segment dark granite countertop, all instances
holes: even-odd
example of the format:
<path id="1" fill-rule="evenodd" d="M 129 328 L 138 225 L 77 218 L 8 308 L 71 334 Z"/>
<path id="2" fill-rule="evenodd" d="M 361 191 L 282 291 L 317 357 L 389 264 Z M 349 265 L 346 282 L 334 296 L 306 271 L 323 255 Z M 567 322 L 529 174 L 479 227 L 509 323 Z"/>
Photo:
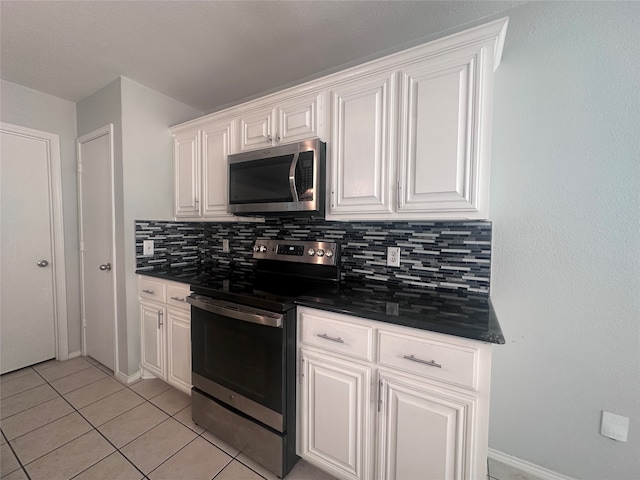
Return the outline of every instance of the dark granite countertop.
<path id="1" fill-rule="evenodd" d="M 302 296 L 297 297 L 295 303 L 299 305 L 400 325 L 497 344 L 504 344 L 505 340 L 490 299 L 480 295 L 469 295 L 452 291 L 418 289 L 407 286 L 388 284 L 380 282 L 364 282 L 348 279 L 341 283 L 339 289 L 332 288 L 326 289 L 319 288 Z M 230 275 L 230 271 L 224 268 L 213 271 L 202 271 L 197 268 L 176 267 L 165 269 L 139 270 L 135 273 L 200 286 L 214 286 Z M 247 273 L 243 272 L 243 279 L 248 282 Z"/>
<path id="2" fill-rule="evenodd" d="M 175 267 L 173 268 L 141 269 L 136 270 L 136 274 L 148 276 L 184 283 L 191 285 L 206 286 L 219 281 L 224 277 L 227 270 L 221 270 L 217 272 L 206 271 L 195 267 Z"/>
<path id="3" fill-rule="evenodd" d="M 343 282 L 338 292 L 324 292 L 320 291 L 297 298 L 295 304 L 390 323 L 462 337 L 497 344 L 504 344 L 505 340 L 490 299 L 482 296 L 470 296 L 449 292 L 426 290 L 394 285 L 387 285 L 376 282 L 367 283 L 354 281 Z"/>

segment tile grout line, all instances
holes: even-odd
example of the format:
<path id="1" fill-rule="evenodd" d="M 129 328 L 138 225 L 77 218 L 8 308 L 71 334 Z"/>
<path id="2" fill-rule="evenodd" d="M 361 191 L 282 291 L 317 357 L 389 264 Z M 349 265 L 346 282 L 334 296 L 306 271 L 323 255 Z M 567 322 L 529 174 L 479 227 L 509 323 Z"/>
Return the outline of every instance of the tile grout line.
<path id="1" fill-rule="evenodd" d="M 0 434 L 4 437 L 5 441 L 5 442 L 13 454 L 17 462 L 18 462 L 19 468 L 15 470 L 12 472 L 8 472 L 7 475 L 14 473 L 19 470 L 22 470 L 25 474 L 27 476 L 28 480 L 31 480 L 31 478 L 26 471 L 26 470 L 20 459 L 4 433 L 5 432 L 0 432 Z"/>
<path id="2" fill-rule="evenodd" d="M 148 398 L 130 387 L 140 382 L 136 382 L 130 385 L 120 382 L 124 388 L 110 394 L 81 407 L 83 408 L 96 403 L 120 392 L 126 388 L 141 398 L 144 402 L 133 407 L 102 424 L 103 425 L 146 403 L 151 404 L 169 417 L 137 436 L 126 444 L 119 448 L 117 447 L 95 426 L 64 396 L 75 391 L 103 380 L 104 378 L 90 382 L 83 386 L 63 394 L 52 385 L 51 381 L 56 381 L 82 371 L 95 367 L 110 376 L 91 361 L 86 360 L 89 365 L 88 367 L 68 374 L 50 381 L 46 379 L 39 371 L 32 367 L 28 367 L 39 376 L 45 383 L 36 386 L 18 393 L 16 395 L 26 392 L 32 389 L 46 385 L 53 389 L 57 396 L 39 403 L 29 408 L 6 417 L 8 418 L 27 411 L 32 408 L 39 406 L 47 402 L 60 398 L 72 408 L 72 412 L 44 424 L 35 429 L 25 433 L 13 439 L 13 441 L 36 430 L 75 413 L 77 413 L 92 429 L 42 455 L 29 462 L 30 464 L 43 457 L 67 445 L 94 430 L 113 447 L 115 450 L 86 468 L 69 479 L 75 478 L 116 452 L 120 453 L 142 476 L 143 480 L 150 478 L 136 466 L 120 449 L 125 447 L 137 439 L 171 418 L 186 428 L 192 431 L 196 436 L 190 441 L 178 450 L 164 460 L 149 473 L 150 474 L 172 458 L 198 438 L 201 438 L 228 456 L 229 460 L 224 466 L 213 478 L 217 477 L 235 460 L 248 469 L 258 475 L 262 480 L 266 478 L 253 468 L 243 462 L 238 457 L 242 452 L 238 451 L 235 455 L 231 455 L 220 447 L 202 435 L 207 432 L 206 428 L 201 434 L 196 432 L 175 417 L 177 415 L 189 406 L 190 404 L 179 410 L 175 414 L 170 414 L 154 403 L 151 400 L 170 390 L 171 386 L 161 392 Z M 3 431 L 2 433 L 6 442 L 13 453 L 20 466 L 16 471 L 20 469 L 24 472 L 28 479 L 31 480 L 30 476 Z M 47 370 L 56 366 L 55 364 L 50 367 L 42 370 Z"/>
<path id="3" fill-rule="evenodd" d="M 100 381 L 104 380 L 104 378 L 102 378 L 88 383 L 78 388 L 69 391 L 64 393 L 62 393 L 54 386 L 50 383 L 49 384 L 56 392 L 57 393 L 61 396 L 63 396 L 81 389 L 86 387 L 87 386 L 94 384 Z M 64 378 L 66 377 L 61 377 Z"/>
<path id="4" fill-rule="evenodd" d="M 60 398 L 68 404 L 73 410 L 73 411 L 54 420 L 38 427 L 38 429 L 50 424 L 62 418 L 64 418 L 74 413 L 78 413 L 78 415 L 92 428 L 88 431 L 63 444 L 48 452 L 41 456 L 34 459 L 30 462 L 27 465 L 32 463 L 41 458 L 63 447 L 94 430 L 110 444 L 114 448 L 114 452 L 112 452 L 107 456 L 102 458 L 95 463 L 89 466 L 80 472 L 75 476 L 79 475 L 86 470 L 92 467 L 116 451 L 120 453 L 132 466 L 142 474 L 145 479 L 146 475 L 138 469 L 138 467 L 129 460 L 115 445 L 98 430 L 98 428 L 93 425 L 74 405 L 69 402 L 69 400 L 64 397 L 64 395 L 59 392 L 47 379 L 42 376 L 40 372 L 30 367 L 33 371 L 43 379 L 46 383 L 48 385 L 55 391 L 58 396 L 57 398 Z M 29 479 L 31 478 L 28 473 L 25 467 L 16 453 L 8 440 L 7 442 L 19 463 L 22 468 Z M 77 372 L 73 372 L 67 375 L 58 378 L 52 381 L 54 381 L 61 379 L 79 372 L 87 369 L 82 369 Z M 23 436 L 36 430 L 36 429 L 19 436 L 12 440 L 13 441 Z M 79 388 L 84 388 L 84 387 L 92 384 L 96 382 L 91 382 Z M 37 406 L 47 402 L 56 398 L 50 399 L 46 401 L 36 405 Z M 16 414 L 29 410 L 29 408 L 21 412 L 17 412 Z M 76 389 L 66 393 L 70 393 L 74 391 L 79 389 Z M 140 395 L 145 401 L 146 399 Z M 2 434 L 6 439 L 6 435 Z M 137 392 L 133 391 L 135 393 L 139 395 Z M 125 388 L 129 388 L 126 385 Z M 91 403 L 96 403 L 95 401 Z"/>
<path id="5" fill-rule="evenodd" d="M 189 428 L 181 422 L 173 417 L 185 408 L 181 409 L 179 411 L 172 415 L 167 412 L 157 405 L 150 401 L 153 399 L 161 395 L 170 389 L 170 387 L 159 393 L 148 398 L 143 396 L 142 394 L 131 388 L 131 386 L 123 384 L 125 388 L 129 389 L 133 393 L 139 396 L 144 402 L 133 407 L 125 412 L 119 413 L 121 414 L 108 421 L 111 421 L 138 407 L 146 402 L 168 415 L 168 418 L 162 421 L 158 424 L 143 432 L 139 435 L 119 448 L 117 447 L 96 427 L 80 412 L 65 398 L 63 398 L 70 406 L 76 410 L 79 415 L 89 423 L 109 444 L 113 446 L 115 450 L 119 453 L 146 479 L 149 477 L 136 466 L 121 450 L 121 449 L 125 447 L 139 438 L 152 430 L 163 423 L 170 419 L 174 420 L 186 428 Z M 206 441 L 202 436 L 196 433 L 196 437 L 189 442 L 164 460 L 161 464 L 154 468 L 155 469 L 148 473 L 151 474 L 155 470 L 174 456 L 197 438 L 199 437 L 204 439 Z M 120 389 L 119 391 L 95 401 L 87 405 L 90 405 L 121 391 Z M 94 464 L 86 468 L 83 472 L 87 470 L 104 459 L 104 458 Z M 213 444 L 212 445 L 220 450 L 224 453 L 229 455 L 217 446 Z M 231 457 L 230 463 L 236 457 Z M 225 469 L 228 464 L 228 462 L 225 466 Z M 81 474 L 81 472 L 76 475 L 76 476 Z M 137 384 L 137 382 L 131 385 Z"/>
<path id="6" fill-rule="evenodd" d="M 73 405 L 61 394 L 56 390 L 56 391 L 60 396 L 74 411 L 76 413 L 82 417 L 92 429 L 94 431 L 95 431 L 114 448 L 114 452 L 112 452 L 86 468 L 72 477 L 70 478 L 74 478 L 83 473 L 83 472 L 96 465 L 115 452 L 119 453 L 138 471 L 142 474 L 145 479 L 147 477 L 143 472 L 139 470 L 137 466 L 130 461 L 108 438 L 104 435 Z M 91 432 L 91 430 L 85 433 L 65 444 L 58 447 L 44 455 L 47 455 L 52 452 L 76 440 L 86 434 Z M 86 385 L 89 385 L 96 382 L 92 382 Z M 56 389 L 51 384 L 50 387 Z M 48 383 L 46 379 L 44 380 Z M 38 458 L 42 458 L 44 456 Z M 65 377 L 60 377 L 63 378 Z M 105 398 L 107 397 L 102 397 Z M 26 473 L 26 468 L 25 471 Z"/>

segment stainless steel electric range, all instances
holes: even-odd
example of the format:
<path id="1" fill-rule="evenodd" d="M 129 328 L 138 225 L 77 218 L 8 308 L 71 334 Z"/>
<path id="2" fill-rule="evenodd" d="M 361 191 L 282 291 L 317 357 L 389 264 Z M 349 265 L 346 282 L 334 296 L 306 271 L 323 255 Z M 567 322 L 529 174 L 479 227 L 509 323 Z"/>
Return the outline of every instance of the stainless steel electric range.
<path id="1" fill-rule="evenodd" d="M 295 298 L 314 290 L 337 289 L 339 278 L 339 259 L 338 244 L 329 242 L 270 240 L 257 240 L 253 250 L 256 267 L 250 274 L 228 271 L 206 286 L 191 285 L 192 295 L 187 299 L 191 306 L 192 372 L 192 414 L 194 422 L 210 431 L 282 478 L 289 472 L 298 459 L 295 452 L 295 426 L 296 325 Z"/>

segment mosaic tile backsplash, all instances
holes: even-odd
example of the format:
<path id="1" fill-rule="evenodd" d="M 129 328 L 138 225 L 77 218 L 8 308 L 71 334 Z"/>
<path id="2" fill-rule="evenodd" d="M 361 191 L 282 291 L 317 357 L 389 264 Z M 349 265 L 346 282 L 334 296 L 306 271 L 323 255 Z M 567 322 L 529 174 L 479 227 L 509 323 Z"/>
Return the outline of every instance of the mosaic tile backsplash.
<path id="1" fill-rule="evenodd" d="M 355 277 L 389 283 L 410 285 L 418 288 L 454 290 L 489 296 L 492 228 L 490 221 L 440 222 L 369 222 L 357 223 L 331 222 L 315 219 L 266 219 L 264 223 L 243 222 L 235 223 L 136 221 L 136 244 L 137 270 L 157 268 L 178 267 L 195 270 L 215 268 L 219 264 L 240 269 L 253 268 L 252 247 L 257 238 L 332 241 L 340 243 L 342 278 Z M 401 247 L 401 267 L 387 267 L 386 252 L 388 245 Z M 142 256 L 143 240 L 154 239 L 154 256 Z M 230 253 L 223 253 L 222 239 L 230 240 Z"/>

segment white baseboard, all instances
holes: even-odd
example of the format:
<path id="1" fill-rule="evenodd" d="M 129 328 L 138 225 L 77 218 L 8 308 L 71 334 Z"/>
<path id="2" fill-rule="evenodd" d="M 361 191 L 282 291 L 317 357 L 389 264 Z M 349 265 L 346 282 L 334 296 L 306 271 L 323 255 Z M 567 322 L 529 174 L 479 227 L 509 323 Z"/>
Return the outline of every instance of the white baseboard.
<path id="1" fill-rule="evenodd" d="M 82 355 L 82 351 L 80 350 L 73 352 L 69 352 L 67 359 L 69 359 L 79 357 Z"/>
<path id="2" fill-rule="evenodd" d="M 123 383 L 128 384 L 130 384 L 137 380 L 141 378 L 141 374 L 140 371 L 137 372 L 132 375 L 128 376 L 122 372 L 118 371 L 115 375 L 117 379 Z"/>
<path id="3" fill-rule="evenodd" d="M 140 378 L 145 379 L 153 379 L 157 378 L 155 375 L 149 372 L 143 368 L 141 368 L 140 374 Z"/>
<path id="4" fill-rule="evenodd" d="M 488 453 L 489 458 L 512 467 L 516 469 L 536 477 L 542 480 L 576 480 L 571 477 L 566 476 L 545 468 L 532 463 L 496 450 L 489 448 Z"/>

